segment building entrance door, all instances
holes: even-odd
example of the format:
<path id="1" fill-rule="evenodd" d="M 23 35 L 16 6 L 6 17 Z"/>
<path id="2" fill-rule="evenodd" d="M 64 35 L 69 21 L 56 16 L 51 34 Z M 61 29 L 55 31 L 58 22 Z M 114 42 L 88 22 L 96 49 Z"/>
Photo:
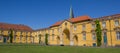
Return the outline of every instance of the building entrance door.
<path id="1" fill-rule="evenodd" d="M 3 37 L 3 43 L 6 43 L 7 41 L 7 37 Z"/>
<path id="2" fill-rule="evenodd" d="M 105 31 L 103 36 L 104 40 L 104 44 L 106 47 L 107 43 L 107 33 Z"/>

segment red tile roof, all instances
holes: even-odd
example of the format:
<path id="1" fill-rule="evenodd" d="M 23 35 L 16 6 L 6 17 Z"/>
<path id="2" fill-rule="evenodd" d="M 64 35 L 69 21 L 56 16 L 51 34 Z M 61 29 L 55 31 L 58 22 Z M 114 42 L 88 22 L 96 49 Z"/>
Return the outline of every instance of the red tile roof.
<path id="1" fill-rule="evenodd" d="M 22 31 L 31 31 L 33 30 L 29 27 L 25 25 L 21 25 L 20 23 L 20 25 L 14 24 L 2 23 L 0 23 L 0 29 L 3 30 L 10 30 L 10 29 Z"/>
<path id="2" fill-rule="evenodd" d="M 58 26 L 64 21 L 59 21 L 57 22 L 51 26 L 49 27 Z"/>
<path id="3" fill-rule="evenodd" d="M 67 20 L 73 23 L 81 21 L 89 20 L 92 19 L 88 16 L 80 16 L 78 17 L 69 19 Z M 58 26 L 64 21 L 58 21 L 60 22 L 57 22 L 50 27 L 56 26 Z"/>
<path id="4" fill-rule="evenodd" d="M 79 17 L 68 19 L 69 21 L 74 23 L 75 22 L 83 21 L 92 19 L 88 16 L 79 16 Z"/>

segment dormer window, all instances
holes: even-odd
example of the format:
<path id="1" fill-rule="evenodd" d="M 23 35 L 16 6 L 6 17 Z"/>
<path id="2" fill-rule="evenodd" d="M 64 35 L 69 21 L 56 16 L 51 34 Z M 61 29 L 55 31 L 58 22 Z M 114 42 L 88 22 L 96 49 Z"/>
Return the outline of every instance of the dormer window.
<path id="1" fill-rule="evenodd" d="M 115 26 L 119 26 L 119 20 L 115 20 Z"/>

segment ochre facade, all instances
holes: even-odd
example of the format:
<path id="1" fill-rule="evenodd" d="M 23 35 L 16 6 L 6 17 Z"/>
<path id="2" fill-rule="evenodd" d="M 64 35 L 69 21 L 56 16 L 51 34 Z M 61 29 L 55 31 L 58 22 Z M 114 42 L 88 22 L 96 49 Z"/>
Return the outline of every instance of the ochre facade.
<path id="1" fill-rule="evenodd" d="M 30 43 L 45 44 L 45 34 L 48 34 L 48 44 L 51 45 L 63 45 L 80 46 L 95 46 L 97 45 L 96 41 L 97 43 L 96 37 L 97 39 L 96 34 L 96 30 L 95 32 L 96 27 L 95 20 L 99 20 L 100 21 L 100 25 L 102 30 L 102 42 L 101 40 L 102 45 L 100 46 L 119 46 L 120 44 L 120 14 L 115 14 L 117 15 L 103 16 L 105 17 L 95 18 L 91 18 L 88 16 L 80 16 L 75 18 L 71 18 L 61 21 L 57 22 L 51 26 L 47 28 L 44 29 L 32 30 L 30 27 L 22 25 L 17 25 L 17 26 L 13 24 L 0 23 L 0 42 L 3 43 L 9 43 L 9 29 L 13 29 L 13 43 Z M 10 27 L 6 27 L 7 24 Z"/>
<path id="2" fill-rule="evenodd" d="M 95 20 L 99 20 L 100 21 L 100 25 L 102 30 L 101 33 L 102 31 L 102 42 L 101 40 L 102 45 L 100 46 L 119 46 L 120 44 L 120 14 L 115 14 L 117 15 L 106 16 L 98 18 L 91 18 L 88 16 L 82 16 L 74 18 L 72 18 L 65 20 L 57 22 L 48 28 L 44 29 L 41 29 L 34 32 L 37 35 L 42 35 L 42 39 L 40 39 L 44 42 L 45 41 L 44 37 L 45 39 L 45 34 L 49 34 L 48 39 L 48 43 L 51 45 L 66 45 L 81 46 L 95 46 L 97 45 L 96 41 L 97 43 L 96 37 L 97 39 L 96 34 L 96 30 L 95 32 L 96 27 Z"/>

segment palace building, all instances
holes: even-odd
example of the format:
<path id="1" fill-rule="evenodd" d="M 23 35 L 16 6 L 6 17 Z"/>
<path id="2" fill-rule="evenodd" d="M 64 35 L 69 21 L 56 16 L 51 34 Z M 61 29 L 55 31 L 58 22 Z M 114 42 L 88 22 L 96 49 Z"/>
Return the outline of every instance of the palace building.
<path id="1" fill-rule="evenodd" d="M 33 41 L 33 36 L 31 34 L 33 30 L 29 27 L 24 25 L 11 24 L 5 23 L 0 23 L 0 42 L 5 43 L 9 43 L 10 41 L 9 42 L 10 38 L 9 36 L 10 32 L 10 29 L 14 30 L 13 31 L 13 43 L 32 43 Z"/>
<path id="2" fill-rule="evenodd" d="M 13 39 L 14 43 L 39 43 L 37 44 L 41 43 L 45 43 L 45 35 L 48 34 L 48 44 L 51 45 L 63 45 L 80 46 L 95 46 L 97 45 L 97 41 L 96 38 L 97 40 L 96 33 L 96 27 L 95 20 L 99 20 L 100 22 L 100 26 L 102 30 L 101 33 L 102 31 L 102 42 L 101 40 L 102 46 L 119 46 L 120 44 L 120 14 L 111 15 L 109 16 L 105 16 L 97 18 L 92 18 L 88 16 L 87 15 L 83 16 L 74 17 L 73 11 L 71 7 L 70 9 L 70 17 L 67 19 L 60 21 L 59 21 L 55 23 L 49 27 L 47 28 L 35 30 L 33 30 L 29 27 L 24 25 L 19 25 L 3 23 L 0 23 L 0 42 L 9 42 L 9 38 L 8 33 L 9 35 L 9 29 L 13 29 L 14 30 L 14 34 Z"/>

